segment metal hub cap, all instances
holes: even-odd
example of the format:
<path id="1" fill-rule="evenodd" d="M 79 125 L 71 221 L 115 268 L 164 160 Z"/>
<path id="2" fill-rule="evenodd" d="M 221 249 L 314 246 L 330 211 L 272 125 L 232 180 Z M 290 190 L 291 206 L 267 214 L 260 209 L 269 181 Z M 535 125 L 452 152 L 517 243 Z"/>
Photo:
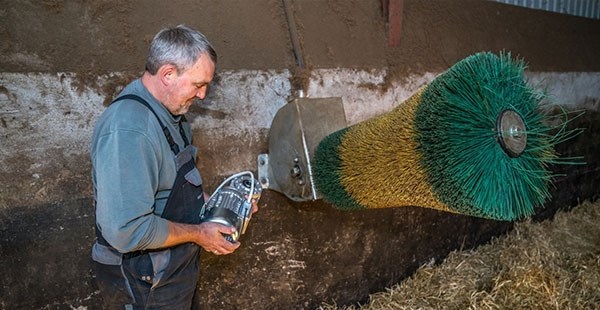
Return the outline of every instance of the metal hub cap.
<path id="1" fill-rule="evenodd" d="M 527 144 L 527 134 L 525 124 L 523 120 L 519 114 L 512 110 L 508 109 L 501 112 L 497 119 L 496 124 L 499 143 L 504 151 L 511 157 L 515 158 L 521 155 L 525 149 Z"/>

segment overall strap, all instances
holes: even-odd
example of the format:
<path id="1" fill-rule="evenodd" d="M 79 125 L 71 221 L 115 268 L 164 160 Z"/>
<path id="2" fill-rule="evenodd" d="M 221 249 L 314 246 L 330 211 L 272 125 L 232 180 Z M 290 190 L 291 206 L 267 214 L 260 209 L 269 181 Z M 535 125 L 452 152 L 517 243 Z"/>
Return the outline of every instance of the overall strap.
<path id="1" fill-rule="evenodd" d="M 139 96 L 132 94 L 126 94 L 114 100 L 113 103 L 122 100 L 129 99 L 134 100 L 142 104 L 148 108 L 152 112 L 159 123 L 168 142 L 172 151 L 176 156 L 180 150 L 178 145 L 175 143 L 171 134 L 167 127 L 164 125 L 154 110 L 149 104 L 148 102 Z M 182 114 L 181 119 L 178 123 L 179 127 L 179 131 L 185 146 L 189 145 L 189 142 L 186 136 L 182 125 L 182 121 L 185 122 L 186 120 Z"/>

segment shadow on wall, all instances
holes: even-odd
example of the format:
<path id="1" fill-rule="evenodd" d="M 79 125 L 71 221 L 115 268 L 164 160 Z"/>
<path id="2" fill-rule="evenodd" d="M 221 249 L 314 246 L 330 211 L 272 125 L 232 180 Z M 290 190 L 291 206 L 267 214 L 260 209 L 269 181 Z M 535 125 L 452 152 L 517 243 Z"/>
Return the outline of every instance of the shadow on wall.
<path id="1" fill-rule="evenodd" d="M 600 198 L 600 110 L 597 109 L 593 110 L 586 110 L 582 116 L 573 120 L 568 127 L 569 129 L 580 128 L 584 128 L 584 132 L 571 140 L 556 146 L 556 150 L 559 155 L 564 158 L 573 157 L 581 157 L 582 165 L 557 165 L 550 167 L 556 176 L 554 184 L 551 188 L 552 197 L 550 202 L 534 216 L 534 219 L 541 220 L 552 217 L 557 210 L 561 208 L 569 208 L 574 206 L 585 200 L 595 201 Z"/>
<path id="2" fill-rule="evenodd" d="M 96 290 L 92 283 L 90 249 L 95 237 L 94 232 L 94 222 L 92 202 L 91 198 L 81 198 L 52 204 L 0 209 L 0 263 L 3 275 L 0 279 L 0 309 L 38 309 L 42 308 L 71 309 L 68 305 L 76 307 L 98 304 L 93 298 Z"/>

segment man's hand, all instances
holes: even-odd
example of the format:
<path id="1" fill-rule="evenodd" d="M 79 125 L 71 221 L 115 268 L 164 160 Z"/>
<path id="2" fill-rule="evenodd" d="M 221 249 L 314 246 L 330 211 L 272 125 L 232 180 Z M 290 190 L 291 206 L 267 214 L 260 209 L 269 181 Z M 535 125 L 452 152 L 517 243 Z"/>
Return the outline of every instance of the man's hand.
<path id="1" fill-rule="evenodd" d="M 239 242 L 232 243 L 226 240 L 224 234 L 229 235 L 236 232 L 235 228 L 217 223 L 209 222 L 205 222 L 200 224 L 199 225 L 199 234 L 197 243 L 207 251 L 209 251 L 217 255 L 224 255 L 232 253 L 240 246 Z"/>
<path id="2" fill-rule="evenodd" d="M 177 223 L 169 221 L 169 235 L 161 247 L 168 247 L 187 242 L 192 242 L 197 244 L 205 250 L 213 253 L 217 255 L 222 255 L 231 254 L 240 246 L 239 242 L 232 243 L 225 239 L 225 235 L 230 235 L 236 232 L 236 228 L 212 222 L 206 222 L 199 224 L 187 224 Z M 257 199 L 251 199 L 252 210 L 252 214 L 256 213 L 259 209 Z M 211 196 L 204 192 L 205 201 L 208 201 Z"/>
<path id="3" fill-rule="evenodd" d="M 169 234 L 166 240 L 161 246 L 161 248 L 169 247 L 188 242 L 192 242 L 197 244 L 204 248 L 204 250 L 209 251 L 217 255 L 222 255 L 229 254 L 236 250 L 240 245 L 240 242 L 232 243 L 226 240 L 224 234 L 231 234 L 235 232 L 235 228 L 226 226 L 218 223 L 206 222 L 199 224 L 184 224 L 168 221 L 169 230 Z"/>
<path id="4" fill-rule="evenodd" d="M 252 211 L 251 213 L 252 215 L 257 212 L 258 212 L 259 208 L 258 206 L 258 202 L 257 199 L 252 199 L 251 202 L 252 207 Z M 247 196 L 244 197 L 247 199 Z"/>

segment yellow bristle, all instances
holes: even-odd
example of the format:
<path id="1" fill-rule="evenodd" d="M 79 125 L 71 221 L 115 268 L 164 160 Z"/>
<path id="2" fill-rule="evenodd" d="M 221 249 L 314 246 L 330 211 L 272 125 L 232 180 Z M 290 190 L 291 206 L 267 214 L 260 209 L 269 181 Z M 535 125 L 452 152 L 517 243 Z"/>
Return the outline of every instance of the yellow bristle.
<path id="1" fill-rule="evenodd" d="M 415 138 L 414 123 L 415 112 L 425 87 L 423 87 L 401 105 L 390 112 L 383 115 L 358 124 L 346 133 L 343 138 L 338 150 L 342 165 L 341 182 L 350 196 L 354 198 L 359 203 L 369 208 L 378 208 L 406 206 L 417 206 L 452 212 L 450 208 L 438 200 L 433 193 L 424 170 L 420 165 L 420 156 L 416 149 L 417 143 Z"/>

